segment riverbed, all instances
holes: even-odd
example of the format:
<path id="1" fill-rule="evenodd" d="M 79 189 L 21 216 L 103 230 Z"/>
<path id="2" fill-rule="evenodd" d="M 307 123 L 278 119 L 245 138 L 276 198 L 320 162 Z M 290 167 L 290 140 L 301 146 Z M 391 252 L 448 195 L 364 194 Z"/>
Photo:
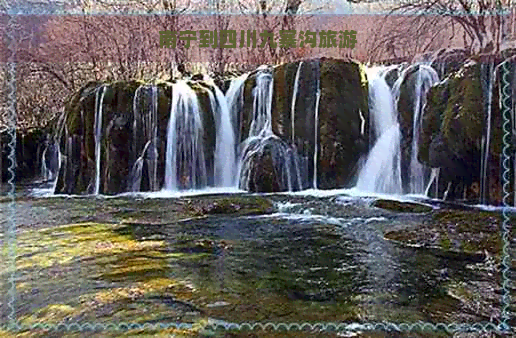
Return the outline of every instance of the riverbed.
<path id="1" fill-rule="evenodd" d="M 12 293 L 2 293 L 1 320 L 8 325 L 15 312 L 23 337 L 79 337 L 84 333 L 62 330 L 74 323 L 97 325 L 97 330 L 87 334 L 96 337 L 145 336 L 183 337 L 275 337 L 279 336 L 402 337 L 452 336 L 453 333 L 424 331 L 396 332 L 400 324 L 433 323 L 478 325 L 496 328 L 500 325 L 502 307 L 501 268 L 502 239 L 500 235 L 502 220 L 501 210 L 445 203 L 417 197 L 358 196 L 345 191 L 278 194 L 214 193 L 173 197 L 162 194 L 135 194 L 110 197 L 48 196 L 41 190 L 32 190 L 28 193 L 18 193 L 14 202 L 8 197 L 1 197 L 0 212 L 3 229 L 16 229 L 15 247 L 8 231 L 2 234 L 1 289 L 8 290 L 12 282 L 9 278 L 16 264 L 16 300 L 14 309 L 7 305 Z M 241 327 L 243 323 L 312 324 L 312 328 L 281 330 Z M 394 323 L 386 326 L 391 332 L 371 332 L 366 323 Z M 44 325 L 61 325 L 60 331 L 45 331 Z M 159 329 L 160 322 L 170 327 Z M 13 335 L 4 329 L 2 336 Z"/>

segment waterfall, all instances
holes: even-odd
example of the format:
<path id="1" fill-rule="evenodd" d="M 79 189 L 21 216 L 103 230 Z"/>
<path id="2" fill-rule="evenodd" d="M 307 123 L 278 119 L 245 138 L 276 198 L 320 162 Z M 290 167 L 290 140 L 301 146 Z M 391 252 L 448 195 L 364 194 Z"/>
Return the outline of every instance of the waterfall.
<path id="1" fill-rule="evenodd" d="M 317 189 L 317 179 L 318 171 L 317 173 L 318 151 L 318 131 L 319 123 L 318 114 L 320 98 L 321 94 L 320 81 L 320 76 L 318 76 L 317 79 L 317 90 L 316 95 L 315 112 L 315 116 L 314 135 L 315 133 L 314 142 L 314 161 L 313 165 L 314 167 L 313 172 L 314 170 L 313 177 L 313 189 Z"/>
<path id="2" fill-rule="evenodd" d="M 272 128 L 272 109 L 273 87 L 273 77 L 270 71 L 262 69 L 256 78 L 256 86 L 253 91 L 254 100 L 253 103 L 253 119 L 250 126 L 249 137 L 266 136 L 273 135 Z"/>
<path id="3" fill-rule="evenodd" d="M 417 157 L 419 141 L 419 137 L 421 129 L 421 119 L 424 108 L 426 104 L 426 95 L 431 86 L 439 81 L 438 75 L 434 69 L 429 66 L 421 65 L 420 64 L 415 89 L 416 93 L 415 97 L 416 101 L 413 118 L 413 132 L 411 152 L 410 173 L 411 171 L 411 193 L 418 194 L 424 193 L 425 185 L 425 179 L 424 166 L 418 161 Z"/>
<path id="4" fill-rule="evenodd" d="M 235 137 L 231 114 L 227 100 L 219 88 L 214 83 L 212 86 L 214 93 L 208 89 L 207 91 L 210 97 L 210 101 L 216 124 L 216 134 L 215 163 L 214 177 L 215 185 L 219 187 L 230 187 L 234 185 L 235 169 Z"/>
<path id="5" fill-rule="evenodd" d="M 429 197 L 431 187 L 435 180 L 435 198 L 438 198 L 439 194 L 439 178 L 440 168 L 432 168 L 431 173 L 430 179 L 426 189 L 425 190 L 425 196 Z"/>
<path id="6" fill-rule="evenodd" d="M 202 135 L 203 137 L 203 128 L 200 109 L 196 94 L 192 88 L 184 81 L 179 81 L 173 84 L 171 109 L 169 123 L 167 131 L 167 141 L 165 165 L 165 189 L 174 191 L 180 189 L 192 189 L 205 187 L 207 184 L 207 174 Z"/>
<path id="7" fill-rule="evenodd" d="M 303 182 L 299 179 L 301 175 L 299 171 L 299 158 L 296 150 L 291 147 L 274 134 L 272 128 L 272 108 L 273 86 L 273 78 L 271 70 L 265 67 L 261 67 L 256 76 L 256 85 L 253 91 L 253 118 L 250 126 L 249 137 L 242 143 L 238 166 L 239 187 L 246 190 L 250 190 L 250 185 L 253 178 L 255 167 L 257 160 L 260 161 L 265 153 L 269 152 L 276 175 L 278 181 L 279 189 L 291 191 L 303 189 Z"/>
<path id="8" fill-rule="evenodd" d="M 41 174 L 40 174 L 43 180 L 44 181 L 48 181 L 50 178 L 51 174 L 46 164 L 46 155 L 48 147 L 49 146 L 46 146 L 41 156 L 42 161 L 41 162 Z"/>
<path id="9" fill-rule="evenodd" d="M 50 141 L 50 142 L 46 144 L 45 148 L 41 156 L 41 176 L 44 181 L 51 181 L 56 179 L 58 175 L 59 169 L 59 164 L 60 158 L 59 148 L 58 144 L 54 141 Z"/>
<path id="10" fill-rule="evenodd" d="M 430 88 L 439 81 L 438 73 L 430 66 L 425 64 L 417 64 L 405 69 L 394 85 L 393 89 L 395 93 L 395 101 L 397 106 L 400 94 L 402 83 L 411 79 L 407 76 L 416 74 L 414 88 L 410 88 L 414 91 L 412 137 L 410 159 L 410 167 L 409 193 L 416 194 L 424 194 L 426 186 L 425 181 L 427 180 L 428 170 L 418 161 L 417 157 L 419 142 L 419 138 L 421 127 L 421 119 L 424 108 L 426 104 L 426 95 Z"/>
<path id="11" fill-rule="evenodd" d="M 295 112 L 297 96 L 298 95 L 299 81 L 301 71 L 303 63 L 303 61 L 301 61 L 298 66 L 298 67 L 295 78 L 293 93 L 292 97 L 291 114 L 291 138 L 292 144 L 295 144 Z"/>
<path id="12" fill-rule="evenodd" d="M 495 74 L 493 61 L 489 63 L 487 81 L 487 85 L 485 89 L 487 92 L 487 96 L 486 117 L 484 127 L 484 132 L 482 136 L 481 149 L 481 158 L 480 181 L 480 204 L 487 204 L 486 195 L 488 192 L 488 170 L 487 172 L 488 166 L 490 147 L 491 125 L 491 112 L 492 106 L 493 86 Z M 482 68 L 484 68 L 485 64 L 482 64 Z"/>
<path id="13" fill-rule="evenodd" d="M 394 104 L 393 94 L 384 77 L 385 73 L 382 67 L 375 67 L 367 70 L 367 74 L 369 85 L 369 92 L 370 114 L 375 132 L 375 144 L 368 155 L 367 160 L 360 172 L 356 188 L 361 191 L 370 192 L 402 194 L 401 181 L 401 156 L 400 151 L 401 133 Z"/>
<path id="14" fill-rule="evenodd" d="M 246 73 L 232 80 L 229 87 L 225 95 L 230 112 L 231 122 L 234 127 L 235 147 L 235 154 L 238 150 L 238 146 L 240 142 L 240 138 L 241 114 L 243 108 L 243 104 L 244 84 L 248 77 L 248 73 Z M 238 184 L 238 179 L 234 179 L 233 184 L 234 185 Z"/>
<path id="15" fill-rule="evenodd" d="M 102 129 L 102 118 L 103 102 L 106 89 L 106 85 L 102 85 L 96 90 L 95 99 L 95 121 L 94 128 L 95 136 L 94 134 L 95 142 L 95 177 L 94 194 L 97 195 L 99 194 L 100 182 L 100 167 L 101 151 Z"/>
<path id="16" fill-rule="evenodd" d="M 129 191 L 140 191 L 141 187 L 142 174 L 144 162 L 147 162 L 147 172 L 150 192 L 158 190 L 157 181 L 157 169 L 158 155 L 156 141 L 157 143 L 157 122 L 158 100 L 158 88 L 154 85 L 141 85 L 135 92 L 133 100 L 133 111 L 134 115 L 133 132 L 133 153 L 136 157 L 128 184 Z"/>

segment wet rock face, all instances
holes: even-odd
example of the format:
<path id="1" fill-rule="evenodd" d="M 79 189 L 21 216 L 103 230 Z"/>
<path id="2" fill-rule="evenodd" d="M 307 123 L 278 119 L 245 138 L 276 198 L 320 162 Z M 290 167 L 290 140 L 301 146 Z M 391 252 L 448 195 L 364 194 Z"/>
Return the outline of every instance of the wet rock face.
<path id="1" fill-rule="evenodd" d="M 369 136 L 368 91 L 364 70 L 358 62 L 323 58 L 284 64 L 273 69 L 273 79 L 271 128 L 277 139 L 260 146 L 260 151 L 252 155 L 247 188 L 252 192 L 269 192 L 311 188 L 314 174 L 314 158 L 317 141 L 317 187 L 323 189 L 352 186 L 359 159 L 367 153 Z M 62 164 L 55 193 L 80 194 L 95 192 L 96 162 L 95 121 L 101 100 L 100 87 L 105 86 L 102 107 L 100 157 L 99 194 L 114 194 L 137 190 L 142 191 L 158 190 L 164 186 L 167 145 L 167 134 L 172 102 L 172 83 L 157 84 L 156 140 L 150 143 L 145 121 L 151 118 L 145 109 L 138 109 L 139 105 L 149 107 L 149 98 L 143 98 L 135 104 L 135 92 L 145 84 L 135 81 L 109 83 L 90 82 L 74 95 L 68 103 L 62 131 L 59 138 L 62 155 Z M 208 180 L 212 180 L 214 169 L 214 156 L 216 145 L 215 117 L 208 93 L 211 87 L 198 76 L 189 85 L 197 97 L 203 128 L 201 137 Z M 242 142 L 248 137 L 255 107 L 254 92 L 258 72 L 253 72 L 244 83 L 243 108 L 237 118 L 238 142 Z M 189 166 L 178 165 L 178 189 L 190 188 Z M 156 177 L 155 183 L 145 173 L 155 166 Z M 298 83 L 294 110 L 292 108 L 296 75 Z M 317 91 L 320 91 L 317 124 L 316 113 Z M 297 171 L 288 178 L 285 170 L 292 171 L 295 166 Z M 134 180 L 140 175 L 142 181 Z"/>
<path id="2" fill-rule="evenodd" d="M 141 83 L 133 81 L 131 82 L 119 82 L 106 85 L 102 108 L 101 130 L 102 140 L 100 146 L 100 183 L 99 192 L 110 194 L 120 193 L 128 190 L 130 172 L 132 164 L 136 157 L 134 146 L 135 142 L 134 138 L 135 118 L 133 111 L 133 99 L 134 93 Z M 102 83 L 89 83 L 78 92 L 67 105 L 63 131 L 60 144 L 63 160 L 56 188 L 56 193 L 80 194 L 89 193 L 94 193 L 96 168 L 95 135 L 95 105 L 99 104 L 100 96 L 98 92 Z M 157 109 L 163 113 L 170 108 L 166 101 Z M 163 124 L 159 124 L 158 135 L 163 135 Z M 157 151 L 163 151 L 159 145 Z M 157 120 L 163 122 L 163 118 Z"/>
<path id="3" fill-rule="evenodd" d="M 348 62 L 348 63 L 335 62 L 331 60 L 322 60 L 321 67 L 321 97 L 319 115 L 320 145 L 318 187 L 324 189 L 340 187 L 350 187 L 352 184 L 351 180 L 356 172 L 358 159 L 367 152 L 369 139 L 368 130 L 369 125 L 367 80 L 360 67 L 357 63 Z"/>
<path id="4" fill-rule="evenodd" d="M 402 64 L 394 66 L 393 67 L 386 71 L 385 79 L 390 88 L 392 89 L 396 81 L 397 81 L 403 70 L 406 66 L 406 64 Z"/>
<path id="5" fill-rule="evenodd" d="M 99 194 L 115 194 L 131 191 L 156 191 L 164 187 L 167 138 L 172 102 L 172 83 L 166 82 L 153 85 L 156 94 L 152 94 L 151 85 L 136 81 L 108 83 L 91 82 L 84 87 L 71 99 L 66 108 L 63 132 L 60 135 L 60 148 L 62 152 L 62 164 L 55 193 L 78 194 L 95 193 L 96 161 L 95 138 L 95 118 L 102 98 L 102 114 L 101 125 Z M 204 146 L 205 167 L 208 173 L 213 173 L 215 141 L 215 123 L 206 86 L 194 81 L 191 85 L 197 96 L 203 128 L 200 137 Z M 180 178 L 177 183 L 180 188 L 189 188 L 190 176 L 190 167 L 178 165 L 176 169 Z M 99 91 L 103 85 L 106 89 L 103 98 Z M 151 108 L 155 104 L 155 117 Z M 155 95 L 156 100 L 154 104 L 151 95 Z M 134 101 L 138 91 L 140 96 Z"/>
<path id="6" fill-rule="evenodd" d="M 481 159 L 483 155 L 483 137 L 486 133 L 488 110 L 488 95 L 489 63 L 469 62 L 458 71 L 451 74 L 448 80 L 431 89 L 427 97 L 428 101 L 423 117 L 418 158 L 422 162 L 432 167 L 441 168 L 439 190 L 442 194 L 450 183 L 450 194 L 447 198 L 462 198 L 465 190 L 467 199 L 478 200 L 480 191 L 478 187 L 480 183 Z M 488 203 L 501 204 L 501 184 L 500 180 L 502 143 L 502 114 L 500 110 L 499 84 L 501 66 L 492 87 L 491 118 L 489 153 L 487 169 Z M 507 63 L 510 75 L 514 73 L 514 60 Z M 491 59 L 495 66 L 498 61 Z M 507 79 L 512 83 L 512 76 Z"/>
<path id="7" fill-rule="evenodd" d="M 322 58 L 280 65 L 273 70 L 272 131 L 295 150 L 302 160 L 303 184 L 307 188 L 312 186 L 314 171 L 313 161 L 315 150 L 315 137 L 317 133 L 317 186 L 321 189 L 326 189 L 351 186 L 353 177 L 356 173 L 358 160 L 368 151 L 369 127 L 368 98 L 367 80 L 359 64 L 353 61 Z M 256 74 L 251 74 L 245 82 L 244 101 L 240 127 L 241 142 L 245 140 L 253 115 L 253 106 L 254 102 L 253 91 L 256 81 Z M 315 128 L 316 95 L 320 87 L 317 132 Z M 294 101 L 293 97 L 295 89 L 296 76 L 298 76 L 297 94 Z M 256 168 L 268 167 L 265 163 L 256 166 Z M 262 176 L 266 177 L 269 170 L 265 170 Z M 268 189 L 274 189 L 275 185 L 271 183 Z M 291 110 L 294 102 L 294 111 Z"/>
<path id="8" fill-rule="evenodd" d="M 401 140 L 401 170 L 403 189 L 405 191 L 409 191 L 410 171 L 411 154 L 412 152 L 414 113 L 417 93 L 415 92 L 416 84 L 418 77 L 419 65 L 415 65 L 406 69 L 406 73 L 400 85 L 399 93 L 399 98 L 397 107 L 402 137 Z"/>
<path id="9" fill-rule="evenodd" d="M 50 156 L 54 149 L 51 134 L 49 130 L 41 129 L 32 129 L 28 130 L 17 130 L 15 137 L 15 171 L 14 182 L 20 182 L 26 180 L 32 180 L 42 178 L 42 161 L 46 159 L 46 164 L 47 168 L 51 168 L 56 171 L 55 155 L 54 158 Z M 0 182 L 7 182 L 12 177 L 8 170 L 11 165 L 10 154 L 10 148 L 11 136 L 7 130 L 0 133 Z M 47 154 L 43 156 L 48 147 Z"/>

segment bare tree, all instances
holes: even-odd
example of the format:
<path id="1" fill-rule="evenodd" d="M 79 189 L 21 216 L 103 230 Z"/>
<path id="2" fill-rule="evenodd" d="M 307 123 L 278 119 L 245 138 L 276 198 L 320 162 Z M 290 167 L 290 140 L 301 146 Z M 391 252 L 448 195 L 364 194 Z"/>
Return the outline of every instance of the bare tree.
<path id="1" fill-rule="evenodd" d="M 448 22 L 457 24 L 464 30 L 470 41 L 469 49 L 473 52 L 488 52 L 490 51 L 499 52 L 502 40 L 503 25 L 503 18 L 508 15 L 505 11 L 509 8 L 510 0 L 434 0 L 430 1 L 424 0 L 415 0 L 400 5 L 395 7 L 392 13 L 410 14 L 419 18 L 430 15 L 438 16 L 442 20 L 447 19 Z"/>

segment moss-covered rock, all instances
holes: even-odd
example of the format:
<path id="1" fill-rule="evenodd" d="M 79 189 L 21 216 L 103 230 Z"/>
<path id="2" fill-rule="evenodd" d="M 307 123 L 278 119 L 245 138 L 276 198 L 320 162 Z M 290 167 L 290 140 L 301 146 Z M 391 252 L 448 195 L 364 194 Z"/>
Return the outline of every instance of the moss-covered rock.
<path id="1" fill-rule="evenodd" d="M 391 200 L 385 200 L 381 199 L 373 202 L 371 206 L 375 207 L 388 210 L 397 212 L 418 213 L 424 213 L 432 211 L 432 207 L 425 205 L 412 202 L 406 202 Z"/>
<path id="2" fill-rule="evenodd" d="M 173 83 L 169 82 L 144 83 L 139 81 L 100 82 L 89 82 L 70 98 L 65 108 L 65 121 L 63 131 L 59 137 L 63 160 L 55 193 L 81 194 L 94 192 L 95 178 L 95 123 L 96 105 L 101 103 L 101 89 L 106 88 L 103 96 L 101 129 L 102 136 L 100 162 L 100 184 L 99 193 L 114 194 L 132 190 L 134 184 L 133 173 L 137 159 L 143 158 L 143 173 L 156 165 L 155 179 L 142 174 L 141 184 L 136 189 L 142 191 L 159 190 L 164 184 L 165 165 L 168 127 L 170 116 L 173 88 Z M 208 173 L 213 172 L 213 166 L 215 146 L 215 123 L 209 96 L 207 92 L 208 87 L 198 81 L 189 83 L 196 93 L 200 108 L 203 127 L 203 143 L 205 152 L 204 156 Z M 141 102 L 136 107 L 134 103 L 136 91 L 144 86 L 154 86 L 157 90 L 157 116 L 151 118 L 156 120 L 156 139 L 151 143 L 153 152 L 148 149 L 149 136 L 144 134 L 144 128 L 150 128 L 145 121 L 150 120 L 150 109 L 141 107 L 149 107 L 151 103 L 148 93 L 139 92 Z"/>
<path id="3" fill-rule="evenodd" d="M 102 110 L 101 131 L 103 136 L 100 149 L 100 193 L 119 193 L 126 190 L 130 166 L 133 124 L 134 117 L 132 100 L 136 89 L 142 84 L 136 81 L 126 82 L 103 83 L 91 82 L 87 84 L 73 96 L 65 108 L 66 119 L 64 129 L 61 135 L 61 151 L 63 155 L 63 160 L 56 188 L 57 193 L 81 194 L 94 192 L 95 185 L 95 120 L 96 108 L 103 98 Z"/>
<path id="4" fill-rule="evenodd" d="M 24 130 L 20 129 L 14 130 L 15 138 L 11 139 L 11 133 L 7 130 L 0 132 L 0 182 L 6 182 L 12 177 L 8 170 L 11 165 L 10 155 L 11 151 L 11 140 L 15 148 L 15 159 L 14 181 L 18 182 L 40 178 L 42 169 L 43 153 L 47 152 L 47 161 L 51 161 L 50 153 L 52 150 L 55 152 L 51 128 L 35 128 Z M 56 163 L 47 163 L 47 167 L 52 165 L 55 171 Z M 58 157 L 54 154 L 54 160 Z"/>
<path id="5" fill-rule="evenodd" d="M 358 159 L 368 150 L 368 142 L 369 138 L 368 131 L 369 121 L 367 80 L 359 63 L 352 61 L 344 62 L 339 60 L 321 59 L 321 95 L 319 111 L 319 126 L 320 144 L 318 178 L 318 187 L 325 189 L 340 187 L 348 187 L 352 184 L 351 179 L 356 172 Z M 334 79 L 343 79 L 338 81 Z"/>
<path id="6" fill-rule="evenodd" d="M 316 141 L 318 145 L 317 177 L 318 187 L 324 189 L 350 186 L 352 177 L 355 173 L 358 159 L 367 151 L 368 143 L 369 123 L 367 78 L 361 64 L 352 60 L 321 58 L 283 64 L 273 68 L 272 131 L 284 141 L 291 144 L 303 160 L 307 159 L 302 170 L 306 174 L 305 181 L 312 181 L 314 171 L 313 162 Z M 241 142 L 247 137 L 253 114 L 253 90 L 256 84 L 256 72 L 250 75 L 245 83 L 244 94 L 244 104 L 240 128 Z M 294 110 L 292 109 L 295 80 L 299 69 L 299 81 Z M 320 95 L 317 127 L 315 121 L 315 113 L 317 92 L 320 88 Z M 267 189 L 274 189 L 274 183 L 271 181 Z"/>
<path id="7" fill-rule="evenodd" d="M 235 196 L 233 197 L 207 197 L 194 202 L 190 201 L 186 204 L 186 208 L 191 211 L 196 215 L 202 216 L 205 215 L 233 215 L 237 216 L 246 215 L 263 215 L 272 212 L 273 208 L 272 202 L 268 198 L 257 196 Z"/>
<path id="8" fill-rule="evenodd" d="M 501 214 L 492 212 L 479 212 L 475 210 L 442 210 L 432 214 L 432 219 L 415 229 L 406 229 L 390 231 L 385 234 L 385 238 L 406 244 L 416 245 L 441 251 L 440 256 L 452 257 L 459 259 L 482 261 L 486 258 L 485 251 L 499 260 L 502 253 L 502 242 L 499 230 L 499 226 L 502 220 Z"/>
<path id="9" fill-rule="evenodd" d="M 432 88 L 428 93 L 426 106 L 422 121 L 422 130 L 420 137 L 418 157 L 420 161 L 433 167 L 441 168 L 442 185 L 451 182 L 454 188 L 459 185 L 469 190 L 469 199 L 479 199 L 479 190 L 475 191 L 470 187 L 475 183 L 480 184 L 480 168 L 483 145 L 483 138 L 486 134 L 488 109 L 491 115 L 488 172 L 489 184 L 488 203 L 501 203 L 500 164 L 500 158 L 502 150 L 502 118 L 499 103 L 499 81 L 495 81 L 490 73 L 497 63 L 497 59 L 493 57 L 486 64 L 471 60 L 459 70 L 451 74 L 447 80 Z M 493 82 L 491 105 L 488 104 L 488 91 L 487 84 L 490 78 Z M 501 74 L 498 70 L 496 79 L 501 79 Z"/>

